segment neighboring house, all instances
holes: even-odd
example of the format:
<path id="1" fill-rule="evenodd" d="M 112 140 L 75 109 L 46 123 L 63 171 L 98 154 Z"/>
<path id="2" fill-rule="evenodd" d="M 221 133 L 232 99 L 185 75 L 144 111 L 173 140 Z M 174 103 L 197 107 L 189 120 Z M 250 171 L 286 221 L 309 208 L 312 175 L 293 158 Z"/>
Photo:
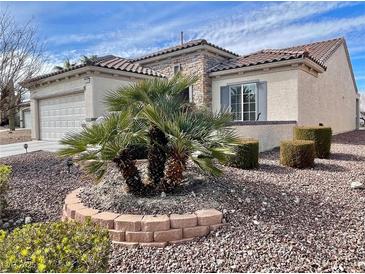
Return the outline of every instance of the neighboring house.
<path id="1" fill-rule="evenodd" d="M 78 129 L 84 121 L 93 121 L 105 112 L 103 98 L 108 91 L 141 79 L 156 77 L 171 77 L 178 72 L 199 75 L 199 81 L 185 92 L 185 98 L 201 107 L 205 107 L 217 113 L 222 110 L 232 112 L 233 120 L 232 125 L 242 137 L 259 138 L 261 150 L 267 150 L 279 145 L 280 140 L 292 138 L 292 126 L 297 125 L 317 125 L 321 123 L 332 127 L 334 133 L 350 131 L 358 127 L 358 109 L 359 99 L 346 44 L 343 38 L 331 40 L 283 49 L 268 49 L 241 56 L 203 40 L 195 40 L 131 60 L 110 56 L 102 57 L 92 65 L 78 65 L 71 69 L 45 75 L 29 80 L 23 84 L 31 90 L 33 124 L 32 137 L 36 139 L 59 140 L 69 129 Z"/>
<path id="2" fill-rule="evenodd" d="M 32 120 L 30 108 L 30 101 L 25 101 L 19 105 L 19 124 L 21 128 L 30 129 L 32 128 Z"/>

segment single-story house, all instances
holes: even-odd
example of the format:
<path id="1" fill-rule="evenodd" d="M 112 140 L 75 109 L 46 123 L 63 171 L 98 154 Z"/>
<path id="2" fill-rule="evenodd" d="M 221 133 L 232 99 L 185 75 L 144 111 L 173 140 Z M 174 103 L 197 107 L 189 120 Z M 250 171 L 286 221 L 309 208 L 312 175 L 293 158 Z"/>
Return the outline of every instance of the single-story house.
<path id="1" fill-rule="evenodd" d="M 332 127 L 334 134 L 353 130 L 359 127 L 359 98 L 347 46 L 344 37 L 281 49 L 267 49 L 242 56 L 201 39 L 187 42 L 134 59 L 126 59 L 114 56 L 101 57 L 91 65 L 77 65 L 71 68 L 29 79 L 23 84 L 31 91 L 32 139 L 59 140 L 67 131 L 79 129 L 86 122 L 94 121 L 106 111 L 103 101 L 105 94 L 109 91 L 138 80 L 154 77 L 171 77 L 178 72 L 199 75 L 199 81 L 185 92 L 186 99 L 201 107 L 205 107 L 216 113 L 223 110 L 232 112 L 233 121 L 232 125 L 240 136 L 260 139 L 260 151 L 271 149 L 279 145 L 280 140 L 292 138 L 292 127 L 296 125 L 316 125 L 320 123 Z"/>
<path id="2" fill-rule="evenodd" d="M 19 120 L 19 124 L 20 128 L 31 129 L 32 127 L 32 120 L 30 108 L 30 101 L 29 100 L 22 102 L 19 106 L 19 112 L 18 110 Z"/>

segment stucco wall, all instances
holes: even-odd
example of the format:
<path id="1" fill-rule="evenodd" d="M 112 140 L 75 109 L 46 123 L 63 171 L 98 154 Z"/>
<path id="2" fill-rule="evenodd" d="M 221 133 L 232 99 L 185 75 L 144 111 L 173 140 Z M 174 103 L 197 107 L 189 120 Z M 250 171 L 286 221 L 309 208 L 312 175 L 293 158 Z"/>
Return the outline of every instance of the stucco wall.
<path id="1" fill-rule="evenodd" d="M 220 112 L 220 87 L 235 83 L 255 81 L 267 81 L 267 121 L 280 121 L 297 120 L 297 111 L 298 107 L 297 88 L 298 73 L 296 69 L 286 70 L 258 74 L 257 72 L 250 75 L 234 75 L 218 78 L 214 78 L 212 82 L 212 108 L 214 112 Z"/>
<path id="2" fill-rule="evenodd" d="M 335 52 L 326 63 L 327 71 L 320 74 L 317 78 L 303 71 L 299 71 L 299 80 L 298 84 L 299 94 L 298 125 L 318 125 L 319 122 L 332 127 L 334 133 L 339 133 L 354 130 L 356 127 L 356 94 L 352 79 L 349 65 L 347 61 L 346 52 L 343 44 Z"/>
<path id="3" fill-rule="evenodd" d="M 92 106 L 89 106 L 93 109 L 91 115 L 93 116 L 88 118 L 96 118 L 103 115 L 106 111 L 106 107 L 104 103 L 105 96 L 106 96 L 109 91 L 113 91 L 118 89 L 120 87 L 128 85 L 134 81 L 129 80 L 129 81 L 121 79 L 114 79 L 110 77 L 97 76 L 93 76 L 92 79 L 92 84 L 93 86 L 92 91 L 93 95 Z"/>
<path id="4" fill-rule="evenodd" d="M 107 92 L 128 84 L 139 79 L 132 80 L 122 77 L 116 78 L 101 74 L 97 75 L 86 75 L 56 82 L 50 84 L 45 86 L 39 87 L 31 91 L 31 100 L 32 130 L 32 139 L 40 139 L 39 130 L 39 100 L 47 98 L 68 95 L 84 91 L 85 101 L 85 120 L 88 121 L 92 120 L 104 114 L 106 110 L 106 108 L 103 101 Z"/>
<path id="5" fill-rule="evenodd" d="M 259 146 L 260 152 L 269 150 L 279 146 L 281 141 L 284 140 L 292 139 L 293 133 L 293 128 L 296 124 L 294 121 L 289 123 L 265 124 L 240 125 L 232 126 L 236 131 L 237 135 L 242 138 L 254 138 L 259 140 Z"/>

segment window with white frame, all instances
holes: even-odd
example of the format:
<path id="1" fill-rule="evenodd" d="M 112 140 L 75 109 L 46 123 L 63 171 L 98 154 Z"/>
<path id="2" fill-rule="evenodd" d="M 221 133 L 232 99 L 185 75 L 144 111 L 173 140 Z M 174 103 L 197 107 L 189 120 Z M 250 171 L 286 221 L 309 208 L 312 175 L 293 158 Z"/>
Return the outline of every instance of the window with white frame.
<path id="1" fill-rule="evenodd" d="M 245 83 L 247 84 L 242 84 L 229 86 L 229 95 L 230 95 L 229 99 L 230 109 L 232 114 L 235 121 L 255 121 L 257 118 L 257 83 Z"/>

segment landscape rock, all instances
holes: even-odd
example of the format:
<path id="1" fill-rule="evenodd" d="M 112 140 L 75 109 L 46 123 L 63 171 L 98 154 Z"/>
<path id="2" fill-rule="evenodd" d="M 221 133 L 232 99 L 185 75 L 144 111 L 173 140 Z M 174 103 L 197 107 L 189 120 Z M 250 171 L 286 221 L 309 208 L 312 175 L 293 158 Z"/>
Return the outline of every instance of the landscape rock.
<path id="1" fill-rule="evenodd" d="M 28 224 L 32 222 L 32 218 L 28 216 L 29 217 L 25 217 L 24 222 L 26 224 Z"/>
<path id="2" fill-rule="evenodd" d="M 351 183 L 351 188 L 354 189 L 364 189 L 364 184 L 358 181 L 354 181 L 352 182 Z"/>

